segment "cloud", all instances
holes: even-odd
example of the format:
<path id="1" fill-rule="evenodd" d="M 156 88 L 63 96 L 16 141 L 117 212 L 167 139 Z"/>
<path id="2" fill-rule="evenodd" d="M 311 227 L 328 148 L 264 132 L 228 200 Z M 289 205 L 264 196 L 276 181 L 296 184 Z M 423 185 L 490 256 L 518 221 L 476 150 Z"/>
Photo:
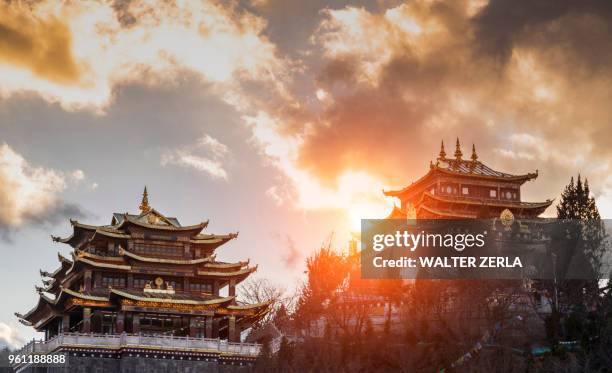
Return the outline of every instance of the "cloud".
<path id="1" fill-rule="evenodd" d="M 603 209 L 612 211 L 609 173 L 612 151 L 612 141 L 607 134 L 612 118 L 608 103 L 612 100 L 612 55 L 610 51 L 612 11 L 610 3 L 596 0 L 583 2 L 564 1 L 542 5 L 537 3 L 493 0 L 487 1 L 415 1 L 375 11 L 360 7 L 326 8 L 320 12 L 322 19 L 312 35 L 305 75 L 314 76 L 315 86 L 310 88 L 311 104 L 300 106 L 300 111 L 282 112 L 272 107 L 262 108 L 258 114 L 245 117 L 265 155 L 285 174 L 295 190 L 297 206 L 308 209 L 335 208 L 353 209 L 349 215 L 373 216 L 384 203 L 380 194 L 381 188 L 404 187 L 426 172 L 429 161 L 436 156 L 440 140 L 452 144 L 458 135 L 462 140 L 464 153 L 475 142 L 482 161 L 503 171 L 521 173 L 540 169 L 537 191 L 526 184 L 527 199 L 538 200 L 557 197 L 571 175 L 581 172 L 587 175 Z"/>
<path id="2" fill-rule="evenodd" d="M 59 195 L 67 186 L 67 181 L 73 173 L 65 173 L 50 169 L 33 166 L 21 155 L 16 152 L 7 144 L 1 144 L 0 149 L 0 236 L 7 238 L 12 230 L 20 228 L 28 224 L 38 225 L 51 224 L 68 217 L 82 217 L 85 213 L 76 205 L 63 201 Z"/>
<path id="3" fill-rule="evenodd" d="M 22 40 L 22 45 L 61 43 L 70 75 L 57 70 L 37 70 L 37 62 L 47 56 L 7 50 L 13 57 L 0 56 L 0 96 L 34 93 L 69 110 L 88 108 L 103 111 L 112 101 L 113 91 L 125 83 L 169 84 L 184 71 L 194 72 L 241 115 L 263 157 L 286 177 L 269 187 L 267 195 L 277 203 L 291 202 L 303 210 L 344 209 L 353 222 L 362 217 L 383 217 L 390 208 L 380 192 L 382 188 L 403 187 L 426 172 L 429 160 L 435 156 L 441 138 L 451 143 L 457 135 L 464 141 L 464 152 L 474 141 L 483 161 L 504 171 L 522 173 L 540 168 L 539 188 L 527 194 L 533 199 L 555 198 L 571 175 L 579 171 L 588 176 L 595 193 L 612 212 L 612 179 L 608 176 L 612 151 L 609 129 L 612 113 L 608 108 L 612 97 L 611 4 L 602 0 L 562 1 L 543 5 L 535 2 L 503 0 L 415 1 L 388 7 L 384 1 L 367 7 L 331 7 L 304 1 L 288 10 L 309 15 L 302 25 L 287 23 L 286 2 L 254 2 L 255 14 L 236 3 L 182 2 L 135 2 L 37 2 L 29 8 L 5 5 L 0 40 Z M 223 148 L 205 137 L 199 143 L 163 151 L 161 163 L 197 169 L 219 179 L 228 179 Z M 27 32 L 14 26 L 21 16 L 32 26 Z M 290 56 L 280 55 L 277 45 Z"/>
<path id="4" fill-rule="evenodd" d="M 72 84 L 78 79 L 79 73 L 77 64 L 71 50 L 72 43 L 70 30 L 59 18 L 53 15 L 45 18 L 40 18 L 33 15 L 25 3 L 16 2 L 11 5 L 4 3 L 0 4 L 0 62 L 8 64 L 22 66 L 39 79 L 44 79 L 61 84 Z"/>
<path id="5" fill-rule="evenodd" d="M 102 111 L 111 103 L 114 89 L 119 85 L 134 82 L 153 84 L 172 82 L 182 71 L 193 71 L 204 80 L 218 86 L 219 92 L 229 100 L 241 96 L 239 81 L 270 81 L 272 91 L 280 86 L 274 81 L 276 77 L 285 73 L 284 61 L 276 56 L 276 47 L 260 34 L 266 23 L 261 19 L 232 5 L 213 2 L 155 1 L 134 0 L 109 2 L 68 2 L 40 1 L 23 5 L 16 1 L 0 7 L 0 46 L 7 46 L 0 49 L 0 95 L 6 97 L 18 94 L 33 93 L 50 102 L 57 102 L 67 110 L 90 109 Z"/>
<path id="6" fill-rule="evenodd" d="M 196 144 L 184 146 L 177 149 L 169 150 L 163 150 L 160 162 L 162 166 L 175 165 L 191 168 L 208 174 L 214 178 L 228 180 L 228 174 L 223 165 L 223 161 L 230 155 L 229 147 L 207 134 L 197 140 Z"/>
<path id="7" fill-rule="evenodd" d="M 77 182 L 81 181 L 85 179 L 85 175 L 83 171 L 79 169 L 77 169 L 70 173 L 70 177 L 76 182 Z"/>
<path id="8" fill-rule="evenodd" d="M 17 331 L 6 323 L 0 322 L 0 345 L 3 344 L 13 349 L 20 347 L 25 343 L 24 338 L 20 337 Z"/>

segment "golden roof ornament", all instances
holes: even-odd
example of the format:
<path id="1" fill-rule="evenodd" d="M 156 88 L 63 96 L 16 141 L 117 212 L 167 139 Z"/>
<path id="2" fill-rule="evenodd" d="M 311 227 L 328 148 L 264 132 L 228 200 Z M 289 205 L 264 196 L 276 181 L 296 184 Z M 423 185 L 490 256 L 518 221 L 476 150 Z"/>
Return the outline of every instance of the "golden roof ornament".
<path id="1" fill-rule="evenodd" d="M 456 144 L 456 149 L 454 155 L 457 161 L 461 160 L 462 156 L 462 152 L 461 152 L 459 139 L 457 137 Z"/>
<path id="2" fill-rule="evenodd" d="M 445 152 L 443 140 L 441 142 L 441 146 L 439 155 L 439 159 L 440 159 L 444 160 L 446 156 L 446 154 Z"/>
<path id="3" fill-rule="evenodd" d="M 151 208 L 148 201 L 148 195 L 147 188 L 145 185 L 141 203 L 139 207 L 139 208 L 143 214 L 151 210 Z"/>
<path id="4" fill-rule="evenodd" d="M 474 162 L 476 162 L 478 158 L 475 147 L 474 143 L 472 147 L 472 151 L 471 160 Z"/>

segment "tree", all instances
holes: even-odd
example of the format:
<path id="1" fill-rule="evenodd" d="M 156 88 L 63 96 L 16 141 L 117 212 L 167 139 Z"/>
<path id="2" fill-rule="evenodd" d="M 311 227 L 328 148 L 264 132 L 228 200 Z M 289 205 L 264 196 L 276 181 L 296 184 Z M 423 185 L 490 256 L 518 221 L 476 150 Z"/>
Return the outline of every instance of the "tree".
<path id="1" fill-rule="evenodd" d="M 573 176 L 562 193 L 560 202 L 557 206 L 557 216 L 560 220 L 552 236 L 552 246 L 554 253 L 555 271 L 553 283 L 549 281 L 541 284 L 553 294 L 552 311 L 546 322 L 547 334 L 554 344 L 561 337 L 576 339 L 580 339 L 584 333 L 589 308 L 600 301 L 598 280 L 600 273 L 602 257 L 606 249 L 605 238 L 605 230 L 595 200 L 591 195 L 588 180 L 583 181 L 579 174 L 575 183 Z M 575 279 L 571 271 L 575 271 L 577 267 L 590 272 L 591 279 L 579 280 Z"/>
<path id="2" fill-rule="evenodd" d="M 302 328 L 308 328 L 311 322 L 319 318 L 323 312 L 330 304 L 338 291 L 342 289 L 346 284 L 349 268 L 346 258 L 332 250 L 329 244 L 319 249 L 316 253 L 307 259 L 307 279 L 300 290 L 300 294 L 297 301 L 294 319 Z"/>
<path id="3" fill-rule="evenodd" d="M 283 297 L 284 291 L 285 290 L 273 284 L 268 279 L 250 279 L 242 284 L 239 289 L 240 299 L 248 303 L 264 303 L 269 302 L 269 312 L 255 324 L 254 323 L 253 328 L 256 328 L 266 324 L 273 319 L 278 311 L 287 299 Z"/>
<path id="4" fill-rule="evenodd" d="M 594 198 L 590 194 L 589 184 L 587 178 L 583 184 L 582 182 L 580 173 L 576 183 L 574 183 L 574 178 L 572 177 L 562 193 L 560 202 L 557 206 L 557 218 L 562 219 L 585 220 L 600 220 L 601 218 Z"/>

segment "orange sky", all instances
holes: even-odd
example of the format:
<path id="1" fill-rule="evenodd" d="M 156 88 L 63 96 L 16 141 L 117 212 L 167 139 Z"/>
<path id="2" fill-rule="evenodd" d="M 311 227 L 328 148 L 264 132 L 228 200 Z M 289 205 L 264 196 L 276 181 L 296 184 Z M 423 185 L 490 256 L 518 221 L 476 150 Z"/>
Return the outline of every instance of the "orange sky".
<path id="1" fill-rule="evenodd" d="M 225 2 L 163 1 L 58 2 L 46 0 L 0 4 L 0 232 L 2 249 L 32 254 L 42 267 L 54 254 L 52 249 L 38 258 L 34 249 L 50 232 L 65 231 L 68 216 L 103 223 L 114 210 L 135 209 L 142 184 L 149 183 L 155 207 L 188 223 L 210 217 L 217 230 L 241 230 L 242 243 L 227 254 L 232 258 L 250 256 L 267 271 L 262 276 L 299 279 L 303 259 L 333 232 L 342 246 L 361 218 L 384 217 L 394 202 L 384 199 L 381 190 L 403 187 L 426 172 L 443 139 L 450 145 L 458 135 L 466 151 L 475 143 L 481 160 L 493 168 L 512 173 L 539 172 L 539 179 L 524 186 L 524 199 L 534 201 L 557 198 L 570 177 L 579 173 L 587 177 L 604 217 L 612 215 L 611 141 L 612 99 L 612 6 L 610 2 L 562 0 L 536 6 L 529 2 L 501 1 L 286 1 L 277 0 Z M 23 286 L 31 287 L 32 270 L 23 274 Z M 0 321 L 9 316 L 9 308 L 0 312 Z"/>

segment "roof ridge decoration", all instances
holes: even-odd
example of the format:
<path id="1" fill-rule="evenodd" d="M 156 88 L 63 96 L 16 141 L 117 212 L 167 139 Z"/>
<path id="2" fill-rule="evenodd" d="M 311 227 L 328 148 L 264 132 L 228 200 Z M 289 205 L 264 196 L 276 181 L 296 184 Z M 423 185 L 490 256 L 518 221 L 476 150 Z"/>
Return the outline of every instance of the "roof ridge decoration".
<path id="1" fill-rule="evenodd" d="M 439 155 L 438 159 L 445 160 L 446 158 L 446 153 L 444 147 L 444 143 L 442 139 L 441 144 L 441 146 Z"/>
<path id="2" fill-rule="evenodd" d="M 201 222 L 198 224 L 187 226 L 176 226 L 170 223 L 166 224 L 158 224 L 152 223 L 148 221 L 142 221 L 140 218 L 147 215 L 147 213 L 141 215 L 137 217 L 133 217 L 127 213 L 124 214 L 124 219 L 115 229 L 121 229 L 129 223 L 141 226 L 147 228 L 169 230 L 184 231 L 197 230 L 196 235 L 202 230 L 208 226 L 209 222 L 208 220 Z M 155 212 L 159 215 L 163 217 L 159 212 Z M 151 211 L 155 211 L 153 208 Z"/>
<path id="3" fill-rule="evenodd" d="M 52 277 L 52 274 L 50 272 L 42 270 L 41 268 L 39 271 L 41 277 Z"/>
<path id="4" fill-rule="evenodd" d="M 454 155 L 456 160 L 459 161 L 461 161 L 463 155 L 461 150 L 459 138 L 457 136 L 456 143 L 456 147 Z"/>
<path id="5" fill-rule="evenodd" d="M 71 261 L 65 257 L 59 252 L 57 253 L 58 257 L 58 261 L 59 259 L 60 263 L 63 263 L 72 264 L 72 261 Z"/>
<path id="6" fill-rule="evenodd" d="M 140 210 L 143 214 L 151 210 L 151 208 L 148 201 L 148 194 L 146 185 L 145 184 L 144 191 L 142 197 L 141 203 L 139 207 Z"/>

